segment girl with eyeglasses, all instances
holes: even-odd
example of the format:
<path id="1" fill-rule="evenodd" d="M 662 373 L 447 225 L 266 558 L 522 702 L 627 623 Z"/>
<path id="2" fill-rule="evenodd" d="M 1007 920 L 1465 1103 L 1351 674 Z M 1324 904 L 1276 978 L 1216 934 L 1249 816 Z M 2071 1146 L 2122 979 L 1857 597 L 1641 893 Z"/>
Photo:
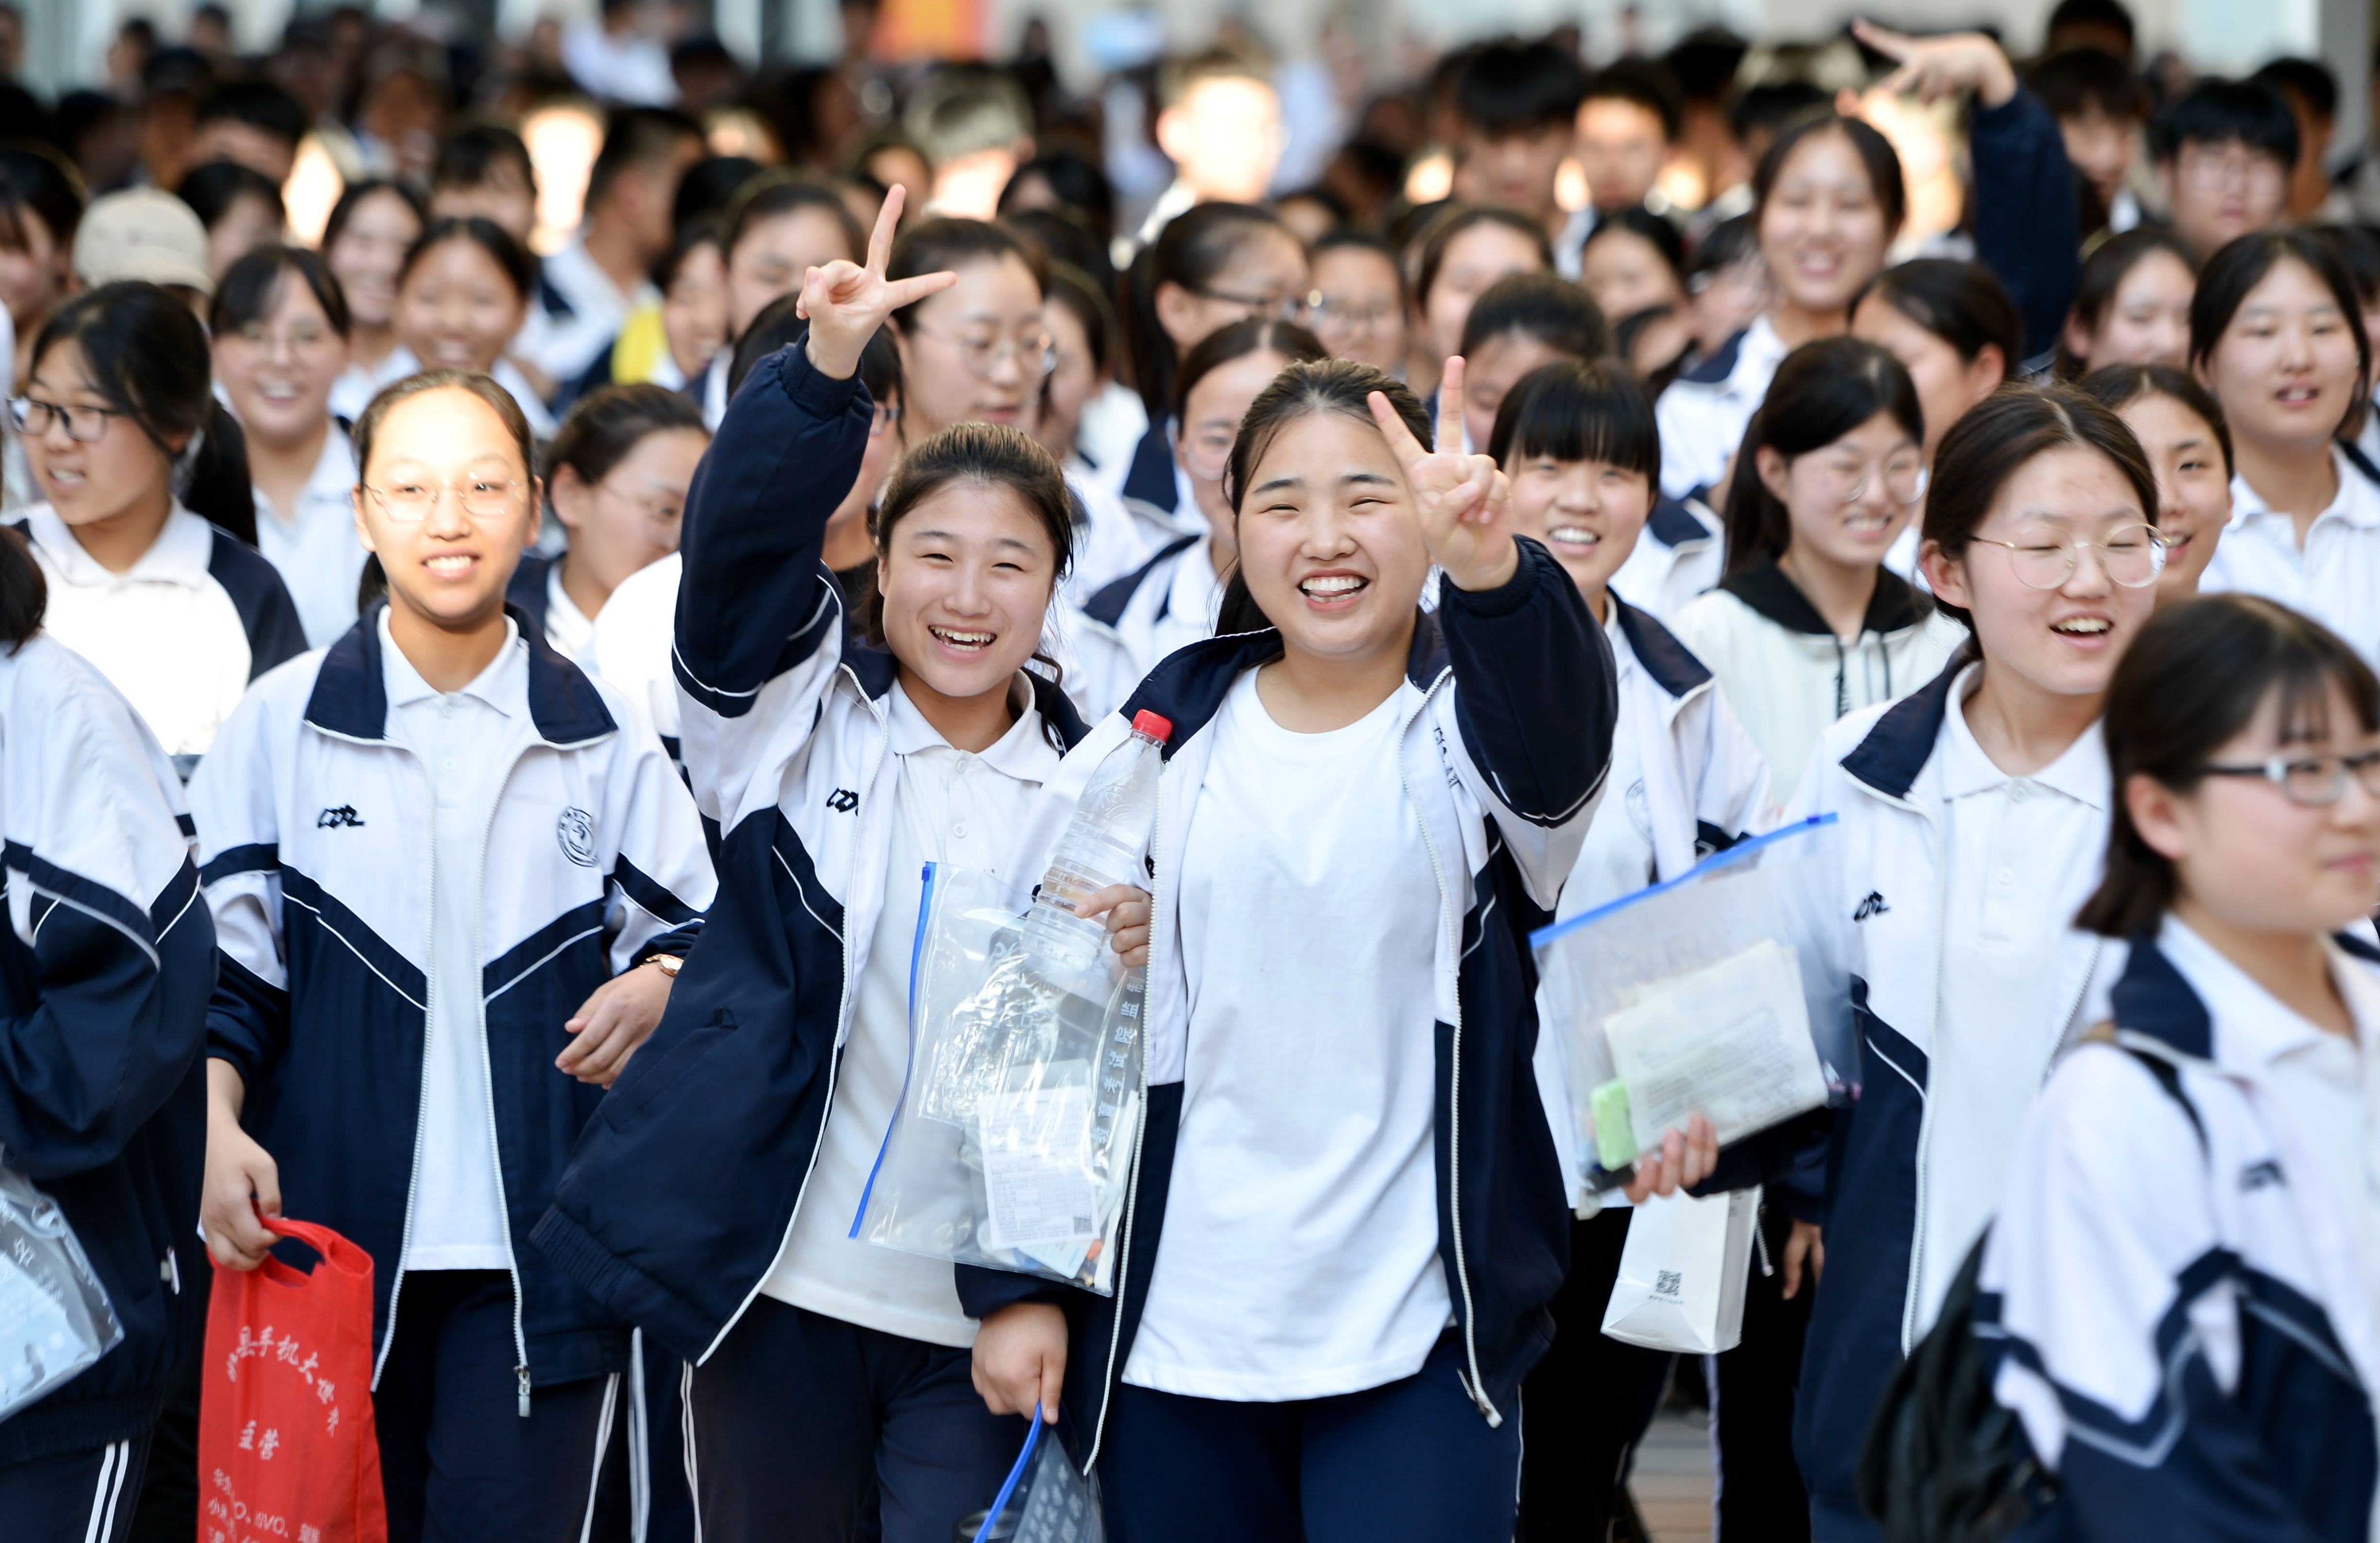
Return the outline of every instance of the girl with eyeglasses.
<path id="1" fill-rule="evenodd" d="M 1957 627 L 1941 623 L 1925 599 L 1883 562 L 1925 498 L 1924 421 L 1914 385 L 1901 365 L 1880 347 L 1851 338 L 1831 338 L 1805 346 L 1785 358 L 1742 439 L 1728 495 L 1726 572 L 1717 589 L 1678 609 L 1671 624 L 1681 639 L 1717 674 L 1770 767 L 1779 800 L 1790 798 L 1812 748 L 1828 727 L 1844 715 L 1914 690 L 1937 674 L 1961 640 Z"/>
<path id="2" fill-rule="evenodd" d="M 579 1154 L 538 1237 L 585 1284 L 687 1360 L 688 1440 L 703 1537 L 948 1543 L 960 1518 L 990 1507 L 1026 1435 L 1034 1403 L 987 1409 L 970 1367 L 977 1326 L 963 1308 L 951 1263 L 868 1244 L 854 1226 L 906 1075 L 912 960 L 928 864 L 953 863 L 1031 881 L 1008 857 L 1024 810 L 1083 727 L 1050 676 L 1030 668 L 1071 545 L 1075 519 L 1057 463 L 1016 426 L 962 421 L 910 448 L 887 487 L 874 527 L 878 565 L 865 606 L 847 614 L 820 560 L 829 524 L 868 454 L 872 405 L 859 376 L 864 347 L 895 310 L 965 283 L 951 271 L 888 278 L 903 191 L 886 197 L 864 266 L 840 261 L 808 273 L 799 301 L 808 333 L 759 361 L 732 404 L 689 500 L 674 655 L 690 782 L 719 838 L 723 887 L 648 1077 L 635 1072 Z"/>
<path id="3" fill-rule="evenodd" d="M 1167 418 L 1175 402 L 1177 375 L 1189 350 L 1224 325 L 1253 319 L 1291 320 L 1311 290 L 1311 273 L 1303 244 L 1272 210 L 1246 204 L 1216 201 L 1199 204 L 1173 217 L 1126 273 L 1129 350 L 1134 379 L 1148 415 L 1148 428 L 1129 463 L 1119 470 L 1121 492 L 1174 518 L 1184 533 L 1196 533 L 1196 494 L 1174 456 L 1174 431 Z"/>
<path id="4" fill-rule="evenodd" d="M 1043 313 L 1045 263 L 1039 254 L 1003 226 L 972 219 L 930 219 L 911 226 L 895 241 L 886 273 L 896 282 L 929 273 L 955 272 L 958 284 L 894 314 L 892 323 L 906 389 L 900 429 L 904 444 L 914 447 L 955 423 L 974 421 L 1028 429 L 1039 394 L 1055 363 L 1053 344 Z"/>
<path id="5" fill-rule="evenodd" d="M 191 784 L 201 869 L 223 960 L 208 1026 L 210 1109 L 202 1230 L 218 1264 L 250 1270 L 275 1246 L 268 1219 L 285 1214 L 330 1225 L 373 1257 L 374 1411 L 392 1539 L 475 1534 L 565 1543 L 590 1525 L 590 1476 L 618 1428 L 631 1328 L 576 1286 L 528 1238 L 578 1137 L 661 1014 L 715 887 L 698 816 L 661 746 L 628 720 L 622 700 L 506 614 L 504 588 L 540 515 L 532 438 L 516 402 L 485 375 L 429 371 L 382 391 L 357 421 L 356 525 L 385 576 L 387 595 L 333 644 L 274 674 L 247 696 Z"/>
<path id="6" fill-rule="evenodd" d="M 698 407 L 681 393 L 648 383 L 602 387 L 577 403 L 546 451 L 547 492 L 555 517 L 568 533 L 568 545 L 559 557 L 525 556 L 511 577 L 505 595 L 565 659 L 577 661 L 586 653 L 593 623 L 620 584 L 636 572 L 675 552 L 687 490 L 710 440 Z"/>
<path id="7" fill-rule="evenodd" d="M 1167 418 L 1175 426 L 1175 456 L 1189 479 L 1205 533 L 1177 536 L 1140 566 L 1092 594 L 1070 619 L 1069 640 L 1075 657 L 1065 680 L 1070 694 L 1086 713 L 1099 717 L 1116 709 L 1154 665 L 1176 650 L 1214 634 L 1227 580 L 1238 558 L 1230 499 L 1224 484 L 1232 448 L 1249 406 L 1286 366 L 1329 357 L 1318 339 L 1292 322 L 1248 319 L 1212 333 L 1191 349 L 1176 377 L 1177 399 Z"/>
<path id="8" fill-rule="evenodd" d="M 2380 656 L 2380 473 L 2350 438 L 2366 410 L 2373 356 L 2351 273 L 2333 242 L 2311 230 L 2244 236 L 2217 250 L 2203 270 L 2192 310 L 2191 366 L 2219 405 L 2230 434 L 2236 466 L 2231 521 L 2201 584 L 2207 592 L 2232 590 L 2265 595 L 2322 622 L 2371 659 Z"/>
<path id="9" fill-rule="evenodd" d="M 1311 247 L 1312 290 L 1305 322 L 1334 356 L 1372 365 L 1394 375 L 1407 369 L 1410 334 L 1404 273 L 1392 249 L 1379 237 L 1358 231 L 1340 230 L 1325 235 Z"/>
<path id="10" fill-rule="evenodd" d="M 204 754 L 251 681 L 307 648 L 299 614 L 277 572 L 257 552 L 190 511 L 183 501 L 213 404 L 207 337 L 188 306 L 156 286 L 120 282 L 80 294 L 53 313 L 36 338 L 26 394 L 9 404 L 42 502 L 30 506 L 12 523 L 29 539 L 49 586 L 46 630 L 95 664 L 132 703 L 170 754 L 192 759 Z"/>
<path id="11" fill-rule="evenodd" d="M 2113 1027 L 2059 1063 L 2016 1141 L 1997 1218 L 1980 1253 L 1978 1316 L 2005 1348 L 1993 1389 L 2056 1481 L 2058 1537 L 2202 1543 L 2243 1533 L 2355 1540 L 2370 1536 L 2375 1490 L 2372 1282 L 2380 1275 L 2380 1191 L 2369 1153 L 2380 972 L 2368 921 L 2380 901 L 2380 687 L 2367 661 L 2329 630 L 2267 600 L 2220 595 L 2158 611 L 2115 673 L 2104 730 L 2113 807 L 2102 882 L 2077 924 L 2131 950 L 2114 996 Z"/>
<path id="12" fill-rule="evenodd" d="M 1943 439 L 1926 506 L 1921 560 L 1941 614 L 1961 625 L 1971 639 L 1951 665 L 1903 699 L 1852 714 L 1822 734 L 1785 818 L 1836 813 L 1840 835 L 1801 905 L 1830 921 L 1829 946 L 1847 968 L 1857 1064 L 1834 1068 L 1854 1091 L 1823 1140 L 1787 1129 L 1731 1150 L 1713 1184 L 1729 1188 L 1762 1172 L 1794 1224 L 1780 1264 L 1785 1294 L 1812 1303 L 1794 1415 L 1794 1451 L 1810 1494 L 1814 1536 L 1830 1540 L 1882 1537 L 1856 1500 L 1855 1470 L 1876 1403 L 1900 1360 L 1932 1323 L 1961 1262 L 1996 1208 L 2025 1121 L 2057 1055 L 2104 1017 L 2120 953 L 2070 919 L 2100 882 L 2109 827 L 2108 759 L 2100 726 L 2117 666 L 2155 608 L 2163 550 L 2152 523 L 2158 489 L 2133 434 L 2112 411 L 2067 387 L 2003 391 L 1961 419 Z M 1714 1156 L 1706 1147 L 1659 1180 L 1699 1181 Z"/>
<path id="13" fill-rule="evenodd" d="M 210 310 L 215 372 L 243 430 L 255 492 L 257 544 L 292 591 L 310 647 L 325 646 L 353 624 L 365 554 L 356 533 L 352 504 L 356 460 L 346 430 L 330 415 L 330 396 L 347 364 L 351 321 L 339 284 L 316 252 L 276 245 L 261 249 L 236 261 L 216 289 Z"/>

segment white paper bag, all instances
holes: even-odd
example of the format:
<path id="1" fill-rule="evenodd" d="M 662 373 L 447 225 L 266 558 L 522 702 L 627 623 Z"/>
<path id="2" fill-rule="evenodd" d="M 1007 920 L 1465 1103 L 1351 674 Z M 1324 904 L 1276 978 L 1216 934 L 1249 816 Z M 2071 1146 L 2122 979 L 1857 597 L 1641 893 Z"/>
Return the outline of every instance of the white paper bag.
<path id="1" fill-rule="evenodd" d="M 1681 1354 L 1716 1354 L 1739 1343 L 1761 1191 L 1754 1189 L 1698 1199 L 1682 1195 L 1650 1198 L 1635 1208 L 1601 1330 L 1624 1343 Z"/>

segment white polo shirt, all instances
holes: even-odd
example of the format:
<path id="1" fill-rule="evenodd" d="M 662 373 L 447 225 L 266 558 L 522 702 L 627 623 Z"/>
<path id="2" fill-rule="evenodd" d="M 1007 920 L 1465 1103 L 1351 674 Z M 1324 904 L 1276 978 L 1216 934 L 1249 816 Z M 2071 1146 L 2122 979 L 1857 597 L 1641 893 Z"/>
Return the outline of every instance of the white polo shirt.
<path id="1" fill-rule="evenodd" d="M 2368 662 L 2380 662 L 2380 491 L 2340 451 L 2333 450 L 2338 490 L 2333 504 L 2313 519 L 2301 551 L 2290 515 L 2275 511 L 2241 476 L 2232 480 L 2233 513 L 2201 581 L 2201 592 L 2239 591 L 2265 596 L 2304 613 L 2339 634 Z"/>
<path id="2" fill-rule="evenodd" d="M 352 492 L 358 475 L 349 435 L 334 420 L 329 426 L 320 456 L 292 511 L 275 509 L 261 486 L 255 490 L 259 550 L 275 567 L 295 601 L 310 649 L 327 646 L 357 620 L 359 579 L 366 555 L 356 534 Z"/>
<path id="3" fill-rule="evenodd" d="M 659 737 L 674 760 L 678 759 L 680 719 L 672 659 L 675 607 L 683 572 L 683 556 L 674 552 L 628 576 L 617 586 L 590 625 L 577 662 L 621 692 L 632 716 Z"/>
<path id="4" fill-rule="evenodd" d="M 1742 442 L 1749 419 L 1764 399 L 1776 371 L 1790 351 L 1765 312 L 1709 359 L 1694 364 L 1665 389 L 1655 407 L 1662 454 L 1660 492 L 1680 500 L 1718 486 Z"/>

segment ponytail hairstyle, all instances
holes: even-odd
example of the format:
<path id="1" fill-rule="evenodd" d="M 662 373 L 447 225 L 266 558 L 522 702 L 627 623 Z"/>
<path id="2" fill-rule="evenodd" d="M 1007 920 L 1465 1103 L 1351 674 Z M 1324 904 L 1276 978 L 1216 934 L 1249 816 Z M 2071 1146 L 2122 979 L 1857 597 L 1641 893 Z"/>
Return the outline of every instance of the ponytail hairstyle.
<path id="1" fill-rule="evenodd" d="M 549 504 L 554 472 L 567 467 L 580 483 L 590 488 L 602 480 L 651 433 L 681 430 L 707 432 L 699 406 L 686 395 L 650 383 L 606 385 L 578 399 L 548 445 L 545 473 Z"/>
<path id="2" fill-rule="evenodd" d="M 1280 433 L 1292 423 L 1315 414 L 1336 413 L 1377 430 L 1367 403 L 1370 393 L 1381 393 L 1418 443 L 1428 443 L 1433 437 L 1427 412 L 1409 386 L 1377 368 L 1353 360 L 1324 358 L 1291 364 L 1256 397 L 1244 418 L 1232 452 L 1224 487 L 1236 522 L 1251 475 Z M 1275 626 L 1255 600 L 1236 562 L 1219 608 L 1218 635 L 1267 631 Z"/>
<path id="3" fill-rule="evenodd" d="M 985 492 L 1006 491 L 1034 516 L 1051 542 L 1055 557 L 1051 590 L 1052 599 L 1071 568 L 1075 549 L 1075 502 L 1057 461 L 1029 435 L 1012 426 L 963 420 L 941 431 L 906 453 L 888 480 L 877 508 L 870 516 L 870 534 L 876 549 L 879 577 L 869 587 L 860 620 L 864 637 L 873 647 L 883 648 L 881 570 L 895 527 L 926 499 L 953 483 L 967 482 Z M 1062 679 L 1062 665 L 1043 650 L 1032 655 L 1054 683 Z M 1044 725 L 1054 745 L 1056 729 Z"/>
<path id="4" fill-rule="evenodd" d="M 188 490 L 212 414 L 212 357 L 205 331 L 187 303 L 158 285 L 124 280 L 88 290 L 68 299 L 51 314 L 38 334 L 30 358 L 34 371 L 55 346 L 70 341 L 79 346 L 91 386 L 117 412 L 146 435 L 169 463 L 176 495 Z M 253 541 L 252 508 L 248 539 Z"/>
<path id="5" fill-rule="evenodd" d="M 2227 480 L 2234 474 L 2234 452 L 2226 419 L 2218 404 L 2193 376 L 2177 367 L 2154 362 L 2110 365 L 2093 371 L 2075 383 L 2075 389 L 2119 414 L 2133 402 L 2153 396 L 2167 396 L 2204 421 L 2212 431 L 2223 456 Z"/>
<path id="6" fill-rule="evenodd" d="M 516 401 L 506 389 L 484 373 L 449 369 L 423 371 L 387 385 L 372 397 L 356 419 L 350 432 L 358 476 L 357 492 L 361 496 L 382 420 L 395 405 L 421 393 L 452 387 L 478 397 L 496 412 L 518 451 L 525 477 L 535 484 L 538 465 L 534 433 Z M 386 577 L 377 553 L 368 554 L 358 583 L 358 610 L 365 610 L 386 595 Z"/>
<path id="7" fill-rule="evenodd" d="M 2014 376 L 2023 361 L 2022 319 L 1999 279 L 1979 262 L 1920 258 L 1885 269 L 1862 288 L 1849 308 L 1854 316 L 1864 300 L 1875 297 L 1951 347 L 1964 364 L 1972 365 L 1988 346 L 1999 353 L 2001 384 Z"/>
<path id="8" fill-rule="evenodd" d="M 1736 458 L 1726 499 L 1727 573 L 1730 575 L 1778 561 L 1789 550 L 1791 540 L 1790 513 L 1758 474 L 1757 452 L 1771 448 L 1789 461 L 1830 444 L 1881 413 L 1889 415 L 1915 442 L 1924 443 L 1924 420 L 1918 396 L 1908 372 L 1890 353 L 1875 345 L 1843 335 L 1816 340 L 1792 351 L 1780 364 L 1760 408 L 1751 418 Z"/>
<path id="9" fill-rule="evenodd" d="M 2179 875 L 2171 861 L 2146 844 L 2132 821 L 2125 791 L 2133 776 L 2143 776 L 2176 793 L 2188 793 L 2203 780 L 2208 759 L 2252 723 L 2266 700 L 2277 697 L 2284 744 L 2304 743 L 2326 736 L 2332 687 L 2343 693 L 2362 731 L 2380 729 L 2380 680 L 2355 650 L 2317 622 L 2262 597 L 2229 592 L 2159 606 L 2118 664 L 2111 681 L 2102 724 L 2113 785 L 2109 837 L 2102 881 L 2074 918 L 2076 928 L 2112 938 L 2135 938 L 2153 933 L 2180 896 Z"/>
<path id="10" fill-rule="evenodd" d="M 1184 419 L 1188 395 L 1207 374 L 1240 358 L 1261 352 L 1275 352 L 1293 363 L 1317 361 L 1330 357 L 1328 349 L 1306 328 L 1293 322 L 1260 317 L 1244 320 L 1220 328 L 1192 347 L 1181 361 L 1169 406 L 1172 419 L 1178 425 Z"/>
<path id="11" fill-rule="evenodd" d="M 2154 526 L 2158 504 L 2155 479 L 2133 433 L 2114 410 L 2070 386 L 2049 384 L 2002 389 L 1965 414 L 1947 431 L 1937 451 L 1934 472 L 1928 485 L 1922 531 L 1924 541 L 1938 548 L 1946 558 L 1962 559 L 2009 480 L 2038 456 L 2063 448 L 2086 449 L 2105 456 L 2123 475 L 2139 504 L 2143 521 Z M 1973 630 L 1972 614 L 1937 596 L 1937 610 Z"/>
<path id="12" fill-rule="evenodd" d="M 40 630 L 46 607 L 46 581 L 22 531 L 11 527 L 0 532 L 0 643 L 5 643 L 12 655 Z"/>
<path id="13" fill-rule="evenodd" d="M 221 402 L 210 399 L 205 423 L 194 442 L 178 493 L 187 508 L 252 548 L 258 544 L 254 489 L 243 427 Z"/>
<path id="14" fill-rule="evenodd" d="M 1162 413 L 1174 395 L 1173 384 L 1182 353 L 1158 320 L 1157 289 L 1170 282 L 1195 295 L 1204 294 L 1250 242 L 1274 231 L 1293 241 L 1297 238 L 1274 212 L 1258 206 L 1218 201 L 1196 205 L 1168 222 L 1156 241 L 1137 255 L 1125 274 L 1127 349 L 1133 381 L 1153 419 Z"/>
<path id="15" fill-rule="evenodd" d="M 2142 261 L 2159 251 L 2171 255 L 2195 279 L 2198 270 L 2197 259 L 2178 237 L 2161 227 L 2143 225 L 2110 237 L 2091 251 L 2082 263 L 2070 321 L 2095 340 L 2125 281 Z M 2064 328 L 2055 354 L 2054 373 L 2068 382 L 2079 378 L 2090 368 L 2089 361 L 2074 354 L 2067 344 Z"/>

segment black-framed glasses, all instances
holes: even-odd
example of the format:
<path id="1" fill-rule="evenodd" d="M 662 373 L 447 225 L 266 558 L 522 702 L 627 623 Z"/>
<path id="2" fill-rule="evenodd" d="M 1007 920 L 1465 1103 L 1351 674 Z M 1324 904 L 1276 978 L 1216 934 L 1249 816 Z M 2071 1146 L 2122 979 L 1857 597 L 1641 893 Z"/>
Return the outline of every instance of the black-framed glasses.
<path id="1" fill-rule="evenodd" d="M 2335 805 L 2344 796 L 2349 777 L 2352 775 L 2367 796 L 2380 800 L 2380 749 L 2350 755 L 2310 754 L 2274 757 L 2255 765 L 2204 765 L 2199 769 L 2202 774 L 2261 778 L 2277 785 L 2290 802 L 2307 808 L 2321 808 Z"/>
<path id="2" fill-rule="evenodd" d="M 451 484 L 426 478 L 403 478 L 381 487 L 361 484 L 393 523 L 416 524 L 425 521 L 444 493 L 452 491 L 467 516 L 476 519 L 494 519 L 511 513 L 515 498 L 527 485 L 513 479 L 474 476 Z"/>
<path id="3" fill-rule="evenodd" d="M 54 423 L 63 423 L 69 440 L 81 443 L 95 443 L 105 436 L 108 419 L 125 415 L 114 407 L 60 405 L 28 396 L 11 396 L 7 403 L 11 422 L 20 433 L 32 438 L 45 437 Z"/>

